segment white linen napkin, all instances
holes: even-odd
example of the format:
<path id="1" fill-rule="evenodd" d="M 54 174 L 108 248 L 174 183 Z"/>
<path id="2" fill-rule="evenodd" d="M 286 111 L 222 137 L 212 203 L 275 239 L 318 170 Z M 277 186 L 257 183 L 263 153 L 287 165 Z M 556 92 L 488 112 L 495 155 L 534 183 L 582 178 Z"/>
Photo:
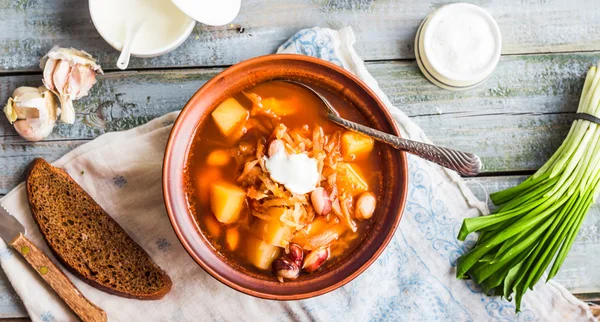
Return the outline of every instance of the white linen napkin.
<path id="1" fill-rule="evenodd" d="M 126 299 L 99 291 L 69 274 L 76 285 L 88 298 L 107 312 L 109 321 L 315 321 L 433 321 L 586 321 L 594 319 L 587 305 L 556 283 L 541 284 L 524 296 L 521 314 L 514 314 L 514 304 L 500 298 L 486 296 L 470 281 L 456 280 L 455 275 L 456 260 L 473 243 L 473 239 L 464 244 L 457 241 L 456 236 L 463 218 L 487 213 L 487 206 L 476 199 L 460 177 L 431 163 L 409 156 L 409 189 L 407 205 L 399 230 L 381 257 L 363 274 L 341 289 L 313 299 L 285 302 L 263 300 L 242 294 L 221 284 L 204 271 L 190 258 L 177 239 L 169 222 L 162 199 L 161 171 L 164 148 L 177 112 L 173 112 L 132 130 L 106 134 L 68 153 L 53 164 L 66 170 L 151 256 L 172 278 L 173 290 L 160 301 L 143 301 Z M 335 63 L 354 73 L 371 87 L 389 108 L 400 126 L 405 137 L 428 142 L 422 130 L 388 100 L 353 49 L 355 38 L 350 27 L 339 30 L 313 28 L 300 31 L 279 48 L 278 52 L 295 53 L 315 56 Z M 20 297 L 33 321 L 73 321 L 77 320 L 64 304 L 20 257 L 0 240 L 0 264 Z M 26 226 L 30 239 L 46 253 L 50 254 L 30 214 L 24 185 L 20 184 L 0 201 Z"/>

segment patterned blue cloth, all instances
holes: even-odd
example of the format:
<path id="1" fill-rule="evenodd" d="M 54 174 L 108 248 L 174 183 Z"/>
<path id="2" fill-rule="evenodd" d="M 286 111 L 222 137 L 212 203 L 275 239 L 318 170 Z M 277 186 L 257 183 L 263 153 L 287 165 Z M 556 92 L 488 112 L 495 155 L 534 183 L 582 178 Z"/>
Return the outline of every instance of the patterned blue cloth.
<path id="1" fill-rule="evenodd" d="M 160 301 L 140 301 L 120 298 L 97 290 L 69 275 L 79 289 L 91 300 L 106 311 L 110 321 L 383 321 L 576 321 L 593 320 L 589 308 L 559 285 L 551 282 L 527 293 L 523 301 L 523 312 L 514 314 L 514 305 L 498 297 L 488 297 L 470 281 L 455 280 L 456 259 L 474 244 L 472 239 L 462 244 L 455 239 L 463 218 L 487 213 L 486 205 L 477 200 L 456 174 L 415 157 L 409 156 L 409 188 L 407 205 L 399 230 L 379 259 L 366 271 L 346 286 L 322 296 L 302 301 L 284 302 L 262 300 L 245 295 L 222 285 L 200 268 L 187 254 L 175 236 L 166 215 L 162 201 L 161 167 L 165 143 L 177 112 L 163 116 L 133 130 L 106 134 L 70 152 L 53 164 L 65 169 L 107 212 L 111 214 L 173 279 L 173 290 Z M 390 103 L 353 49 L 354 35 L 350 28 L 339 30 L 313 28 L 300 31 L 281 46 L 279 52 L 296 53 L 318 57 L 330 61 L 351 71 L 369 85 L 389 108 L 401 128 L 404 136 L 415 140 L 428 141 L 421 129 Z M 16 291 L 21 297 L 32 320 L 48 322 L 77 321 L 60 299 L 43 285 L 24 261 L 0 241 L 0 263 Z M 30 239 L 46 253 L 50 254 L 29 213 L 24 185 L 20 184 L 1 201 L 27 228 Z"/>

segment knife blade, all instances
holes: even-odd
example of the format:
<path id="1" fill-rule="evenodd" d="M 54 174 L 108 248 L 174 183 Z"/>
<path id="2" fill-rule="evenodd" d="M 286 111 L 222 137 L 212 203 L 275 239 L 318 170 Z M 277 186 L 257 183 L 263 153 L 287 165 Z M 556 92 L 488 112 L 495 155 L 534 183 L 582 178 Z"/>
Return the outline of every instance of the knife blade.
<path id="1" fill-rule="evenodd" d="M 24 257 L 27 262 L 31 265 L 42 278 L 65 302 L 71 309 L 82 321 L 101 322 L 105 322 L 107 318 L 106 314 L 103 310 L 92 303 L 84 296 L 61 270 L 38 248 L 28 239 L 25 236 L 26 231 L 23 225 L 0 203 L 0 236 L 7 244 L 11 246 Z"/>
<path id="2" fill-rule="evenodd" d="M 10 215 L 8 211 L 4 207 L 1 203 L 0 205 L 0 236 L 6 243 L 10 243 L 14 239 L 20 234 L 26 235 L 26 231 L 24 227 L 14 216 Z"/>

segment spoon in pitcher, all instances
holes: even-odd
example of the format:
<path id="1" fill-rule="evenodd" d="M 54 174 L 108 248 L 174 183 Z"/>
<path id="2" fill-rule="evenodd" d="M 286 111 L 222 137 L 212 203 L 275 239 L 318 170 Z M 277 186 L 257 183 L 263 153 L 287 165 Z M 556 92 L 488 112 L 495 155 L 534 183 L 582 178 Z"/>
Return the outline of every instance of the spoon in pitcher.
<path id="1" fill-rule="evenodd" d="M 434 145 L 406 139 L 377 130 L 342 118 L 329 101 L 322 95 L 311 87 L 303 83 L 291 80 L 281 80 L 282 81 L 294 84 L 302 87 L 308 90 L 320 98 L 328 110 L 327 116 L 329 120 L 349 130 L 357 132 L 387 144 L 399 150 L 407 152 L 426 160 L 455 171 L 464 176 L 474 176 L 478 174 L 482 165 L 480 158 L 474 154 L 455 150 Z"/>

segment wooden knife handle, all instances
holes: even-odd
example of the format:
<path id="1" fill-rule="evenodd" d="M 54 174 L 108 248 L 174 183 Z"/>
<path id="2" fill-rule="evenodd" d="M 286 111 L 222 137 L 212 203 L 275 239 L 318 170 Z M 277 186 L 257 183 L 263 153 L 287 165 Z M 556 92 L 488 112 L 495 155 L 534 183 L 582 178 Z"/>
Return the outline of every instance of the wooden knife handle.
<path id="1" fill-rule="evenodd" d="M 28 240 L 23 234 L 19 234 L 10 244 L 16 249 L 37 272 L 54 290 L 65 302 L 81 320 L 85 322 L 90 321 L 96 322 L 107 321 L 106 313 L 100 308 L 96 306 L 87 299 L 58 267 L 39 249 Z"/>

